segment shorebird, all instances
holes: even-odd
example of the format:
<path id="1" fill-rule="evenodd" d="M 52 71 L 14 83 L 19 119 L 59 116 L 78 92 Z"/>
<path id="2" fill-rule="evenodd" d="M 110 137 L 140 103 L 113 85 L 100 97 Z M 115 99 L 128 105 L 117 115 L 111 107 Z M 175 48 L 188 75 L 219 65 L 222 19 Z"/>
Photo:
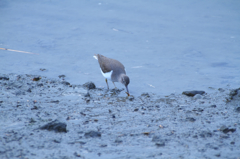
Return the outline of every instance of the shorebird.
<path id="1" fill-rule="evenodd" d="M 115 83 L 113 82 L 119 82 L 123 84 L 126 87 L 127 95 L 130 96 L 128 89 L 128 84 L 130 83 L 130 79 L 129 78 L 126 74 L 125 68 L 123 64 L 117 60 L 105 57 L 105 56 L 99 54 L 95 54 L 93 57 L 98 60 L 100 66 L 100 70 L 102 74 L 105 78 L 106 83 L 109 90 L 109 86 L 107 81 L 108 79 L 112 81 L 116 89 Z"/>

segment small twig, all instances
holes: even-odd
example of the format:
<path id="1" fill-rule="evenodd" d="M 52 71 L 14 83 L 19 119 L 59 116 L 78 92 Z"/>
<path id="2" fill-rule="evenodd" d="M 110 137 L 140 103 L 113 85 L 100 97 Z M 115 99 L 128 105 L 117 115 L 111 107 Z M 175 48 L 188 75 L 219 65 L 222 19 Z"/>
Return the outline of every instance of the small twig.
<path id="1" fill-rule="evenodd" d="M 1 50 L 5 50 L 10 51 L 24 53 L 29 54 L 33 54 L 37 55 L 39 54 L 35 53 L 23 51 L 16 50 L 4 48 L 0 48 Z"/>

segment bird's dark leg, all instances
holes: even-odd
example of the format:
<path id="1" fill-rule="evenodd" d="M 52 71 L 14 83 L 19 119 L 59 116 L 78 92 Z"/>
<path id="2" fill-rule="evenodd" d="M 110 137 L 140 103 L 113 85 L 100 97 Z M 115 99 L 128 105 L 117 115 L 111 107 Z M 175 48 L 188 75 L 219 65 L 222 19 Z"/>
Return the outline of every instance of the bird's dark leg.
<path id="1" fill-rule="evenodd" d="M 109 90 L 108 81 L 107 83 L 107 78 L 105 80 L 108 88 Z"/>
<path id="2" fill-rule="evenodd" d="M 116 87 L 114 82 L 112 80 L 113 85 L 114 84 L 116 90 L 118 88 Z"/>

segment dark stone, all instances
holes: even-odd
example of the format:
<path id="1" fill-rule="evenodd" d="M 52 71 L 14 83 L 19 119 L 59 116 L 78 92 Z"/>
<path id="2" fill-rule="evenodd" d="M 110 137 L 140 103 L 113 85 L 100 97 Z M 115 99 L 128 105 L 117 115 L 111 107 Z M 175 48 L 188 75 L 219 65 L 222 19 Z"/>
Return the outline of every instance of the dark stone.
<path id="1" fill-rule="evenodd" d="M 99 146 L 101 147 L 107 147 L 107 144 L 103 144 L 101 145 Z"/>
<path id="2" fill-rule="evenodd" d="M 164 147 L 165 146 L 165 142 L 158 142 L 154 144 L 158 147 Z"/>
<path id="3" fill-rule="evenodd" d="M 31 108 L 31 110 L 37 110 L 39 108 L 37 106 L 33 106 L 35 107 Z"/>
<path id="4" fill-rule="evenodd" d="M 88 91 L 84 96 L 85 97 L 90 97 L 90 95 Z"/>
<path id="5" fill-rule="evenodd" d="M 195 96 L 197 94 L 203 95 L 205 92 L 206 91 L 198 91 L 195 90 L 191 91 L 184 91 L 182 94 L 189 96 Z"/>
<path id="6" fill-rule="evenodd" d="M 135 107 L 134 111 L 138 111 L 140 109 L 136 108 Z"/>
<path id="7" fill-rule="evenodd" d="M 238 107 L 237 109 L 236 107 L 236 112 L 240 113 L 240 107 Z"/>
<path id="8" fill-rule="evenodd" d="M 41 83 L 36 86 L 40 87 L 43 87 L 43 83 Z"/>
<path id="9" fill-rule="evenodd" d="M 82 157 L 81 156 L 79 153 L 75 152 L 74 151 L 74 156 L 78 157 Z"/>
<path id="10" fill-rule="evenodd" d="M 90 131 L 86 133 L 83 135 L 87 138 L 92 137 L 92 138 L 101 137 L 101 133 L 96 131 Z"/>
<path id="11" fill-rule="evenodd" d="M 58 104 L 59 102 L 59 100 L 55 100 L 57 101 L 52 101 L 49 103 L 53 103 Z"/>
<path id="12" fill-rule="evenodd" d="M 31 80 L 36 81 L 38 81 L 42 78 L 40 77 L 35 77 Z"/>
<path id="13" fill-rule="evenodd" d="M 85 99 L 86 103 L 89 103 L 91 101 L 89 100 L 91 99 L 87 98 Z"/>
<path id="14" fill-rule="evenodd" d="M 56 120 L 54 121 L 53 121 L 39 128 L 43 130 L 45 129 L 49 131 L 62 132 L 63 132 L 67 133 L 66 126 L 67 128 L 67 124 L 65 123 L 60 122 Z"/>
<path id="15" fill-rule="evenodd" d="M 219 152 L 218 154 L 214 155 L 217 157 L 220 157 L 221 156 Z"/>
<path id="16" fill-rule="evenodd" d="M 228 129 L 230 128 L 227 128 L 223 130 L 223 133 L 234 132 L 237 130 L 234 128 Z"/>
<path id="17" fill-rule="evenodd" d="M 134 97 L 133 96 L 129 96 L 128 99 L 129 101 L 133 101 L 134 99 Z"/>
<path id="18" fill-rule="evenodd" d="M 30 88 L 26 91 L 28 92 L 32 92 Z"/>
<path id="19" fill-rule="evenodd" d="M 203 131 L 198 135 L 203 138 L 209 137 L 212 137 L 212 133 L 208 131 Z"/>
<path id="20" fill-rule="evenodd" d="M 226 134 L 229 132 L 235 132 L 237 130 L 234 128 L 227 128 L 226 126 L 222 126 L 219 130 Z"/>
<path id="21" fill-rule="evenodd" d="M 198 136 L 196 135 L 191 136 L 194 138 L 198 138 Z"/>
<path id="22" fill-rule="evenodd" d="M 68 86 L 70 85 L 70 83 L 66 81 L 62 81 L 62 84 Z"/>
<path id="23" fill-rule="evenodd" d="M 116 138 L 115 143 L 119 144 L 123 142 L 122 140 L 118 139 L 117 140 Z"/>
<path id="24" fill-rule="evenodd" d="M 40 68 L 40 71 L 46 71 L 46 69 L 42 68 Z"/>
<path id="25" fill-rule="evenodd" d="M 225 90 L 221 88 L 217 89 L 221 92 L 224 92 Z"/>
<path id="26" fill-rule="evenodd" d="M 86 116 L 86 114 L 82 112 L 80 112 L 81 115 Z"/>
<path id="27" fill-rule="evenodd" d="M 150 97 L 149 93 L 142 93 L 141 96 L 148 97 L 149 98 Z"/>
<path id="28" fill-rule="evenodd" d="M 195 108 L 191 111 L 195 111 L 200 112 L 205 111 L 201 108 Z"/>
<path id="29" fill-rule="evenodd" d="M 234 89 L 230 91 L 229 96 L 230 99 L 232 100 L 234 96 L 238 95 L 238 91 L 240 91 L 240 88 L 236 89 Z"/>
<path id="30" fill-rule="evenodd" d="M 0 80 L 9 80 L 9 78 L 7 77 L 0 77 Z"/>
<path id="31" fill-rule="evenodd" d="M 143 132 L 144 135 L 149 135 L 151 133 L 149 132 Z"/>
<path id="32" fill-rule="evenodd" d="M 61 143 L 61 140 L 54 139 L 53 142 L 57 143 Z"/>
<path id="33" fill-rule="evenodd" d="M 216 105 L 212 105 L 209 107 L 216 108 Z"/>
<path id="34" fill-rule="evenodd" d="M 57 77 L 61 78 L 65 78 L 67 76 L 63 75 L 60 75 Z"/>
<path id="35" fill-rule="evenodd" d="M 86 144 L 86 142 L 82 141 L 78 141 L 75 143 L 78 143 L 82 145 Z"/>
<path id="36" fill-rule="evenodd" d="M 115 118 L 115 115 L 112 115 L 112 118 Z"/>
<path id="37" fill-rule="evenodd" d="M 82 85 L 88 89 L 95 89 L 96 87 L 94 83 L 92 82 L 88 82 Z"/>
<path id="38" fill-rule="evenodd" d="M 191 117 L 187 117 L 186 120 L 191 122 L 195 122 L 197 120 Z"/>
<path id="39" fill-rule="evenodd" d="M 30 123 L 35 123 L 36 122 L 32 117 L 29 122 Z"/>

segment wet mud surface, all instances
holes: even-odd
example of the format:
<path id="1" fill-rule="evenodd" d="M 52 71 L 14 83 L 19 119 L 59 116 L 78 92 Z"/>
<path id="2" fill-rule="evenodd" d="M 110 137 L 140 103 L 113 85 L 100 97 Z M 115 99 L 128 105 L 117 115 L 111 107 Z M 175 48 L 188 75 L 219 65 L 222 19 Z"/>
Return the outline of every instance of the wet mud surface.
<path id="1" fill-rule="evenodd" d="M 140 96 L 132 96 L 127 97 L 123 90 L 96 88 L 94 84 L 90 82 L 83 85 L 72 85 L 61 78 L 52 79 L 33 75 L 0 74 L 0 144 L 0 158 L 4 159 L 11 158 L 42 158 L 57 159 L 62 158 L 66 159 L 77 158 L 150 158 L 236 158 L 240 157 L 240 134 L 239 130 L 240 126 L 240 89 L 236 88 L 212 88 L 190 92 L 191 96 L 183 94 L 171 94 L 168 96 L 160 96 L 150 93 L 144 93 Z M 195 96 L 191 95 L 198 92 Z"/>

